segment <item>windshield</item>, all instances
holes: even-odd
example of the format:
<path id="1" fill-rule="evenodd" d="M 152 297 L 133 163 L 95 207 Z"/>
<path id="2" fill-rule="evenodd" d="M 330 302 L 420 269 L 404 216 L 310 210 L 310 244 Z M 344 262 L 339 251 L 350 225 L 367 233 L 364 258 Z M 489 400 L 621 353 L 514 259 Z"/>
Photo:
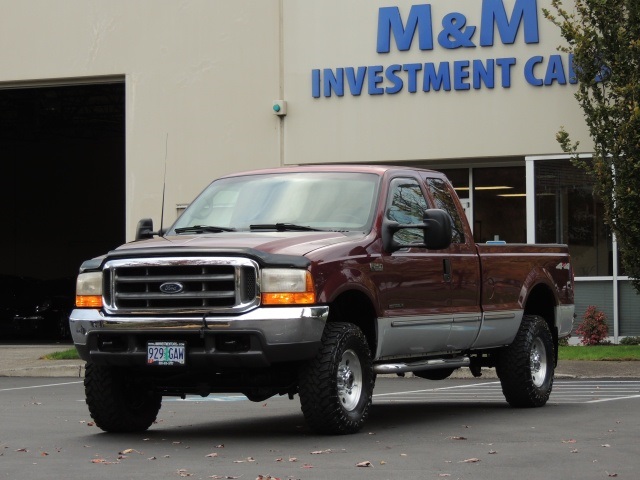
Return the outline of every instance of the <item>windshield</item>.
<path id="1" fill-rule="evenodd" d="M 370 231 L 379 177 L 373 174 L 332 172 L 305 172 L 252 175 L 220 179 L 209 185 L 184 212 L 167 233 L 172 234 L 200 233 L 233 230 L 308 230 L 301 227 L 306 227 L 310 230 L 355 231 Z"/>

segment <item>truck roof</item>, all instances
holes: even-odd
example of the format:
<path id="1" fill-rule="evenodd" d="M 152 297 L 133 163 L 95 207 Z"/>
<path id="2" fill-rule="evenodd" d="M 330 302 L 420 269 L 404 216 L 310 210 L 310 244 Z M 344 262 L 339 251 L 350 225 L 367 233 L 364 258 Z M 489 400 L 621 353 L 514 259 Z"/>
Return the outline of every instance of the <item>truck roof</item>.
<path id="1" fill-rule="evenodd" d="M 440 172 L 423 168 L 411 167 L 395 165 L 373 164 L 345 164 L 337 163 L 335 164 L 319 164 L 297 165 L 252 170 L 233 173 L 221 176 L 220 178 L 224 178 L 248 175 L 270 174 L 275 173 L 318 172 L 340 172 L 371 173 L 381 176 L 388 172 L 396 170 L 399 171 L 406 171 L 427 172 L 432 173 L 436 176 L 445 176 Z"/>

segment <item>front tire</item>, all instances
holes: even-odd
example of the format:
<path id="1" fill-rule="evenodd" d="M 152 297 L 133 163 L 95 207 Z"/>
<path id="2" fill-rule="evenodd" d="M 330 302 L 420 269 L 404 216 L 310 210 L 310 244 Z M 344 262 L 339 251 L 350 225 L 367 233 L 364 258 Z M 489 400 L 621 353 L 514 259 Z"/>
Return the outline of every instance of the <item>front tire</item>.
<path id="1" fill-rule="evenodd" d="M 153 424 L 160 409 L 162 397 L 146 388 L 125 370 L 114 367 L 98 366 L 87 362 L 84 381 L 86 400 L 89 411 L 97 426 L 107 432 L 129 433 L 145 431 Z"/>
<path id="2" fill-rule="evenodd" d="M 526 315 L 512 344 L 502 350 L 499 355 L 496 370 L 501 383 L 503 393 L 508 403 L 513 407 L 524 408 L 539 407 L 545 405 L 549 398 L 553 384 L 555 365 L 554 345 L 552 335 L 546 322 L 541 316 Z"/>
<path id="3" fill-rule="evenodd" d="M 301 369 L 299 384 L 299 392 L 302 411 L 309 426 L 318 433 L 331 434 L 348 434 L 357 432 L 361 429 L 369 413 L 375 381 L 370 351 L 365 337 L 361 330 L 352 323 L 327 323 L 323 334 L 322 346 L 316 357 Z"/>

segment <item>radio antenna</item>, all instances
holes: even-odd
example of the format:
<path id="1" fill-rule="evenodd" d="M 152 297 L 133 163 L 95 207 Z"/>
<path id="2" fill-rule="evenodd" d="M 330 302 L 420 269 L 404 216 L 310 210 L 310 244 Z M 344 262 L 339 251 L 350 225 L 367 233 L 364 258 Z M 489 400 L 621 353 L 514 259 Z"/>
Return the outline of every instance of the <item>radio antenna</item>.
<path id="1" fill-rule="evenodd" d="M 158 232 L 159 235 L 162 235 L 163 227 L 163 222 L 165 202 L 166 179 L 168 148 L 168 133 L 167 131 L 165 142 L 165 152 L 164 167 L 163 182 L 162 201 L 162 205 L 160 221 L 160 228 Z"/>

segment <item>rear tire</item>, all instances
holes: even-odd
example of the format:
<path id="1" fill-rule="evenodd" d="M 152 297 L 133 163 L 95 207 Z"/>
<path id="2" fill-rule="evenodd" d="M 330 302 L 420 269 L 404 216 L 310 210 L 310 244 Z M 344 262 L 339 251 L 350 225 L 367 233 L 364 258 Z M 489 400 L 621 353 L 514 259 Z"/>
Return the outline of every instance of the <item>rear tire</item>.
<path id="1" fill-rule="evenodd" d="M 300 372 L 299 391 L 302 411 L 309 426 L 318 433 L 331 434 L 348 434 L 360 431 L 369 413 L 375 380 L 370 352 L 366 339 L 359 328 L 349 323 L 330 323 L 325 326 L 322 341 L 322 346 L 316 357 L 303 367 Z"/>
<path id="2" fill-rule="evenodd" d="M 97 426 L 107 432 L 141 432 L 147 430 L 154 422 L 160 409 L 162 397 L 146 388 L 133 376 L 126 371 L 115 367 L 99 366 L 87 362 L 84 381 L 86 400 L 89 411 Z"/>
<path id="3" fill-rule="evenodd" d="M 551 393 L 554 379 L 555 361 L 554 345 L 552 335 L 546 322 L 541 316 L 526 315 L 512 344 L 502 350 L 499 355 L 496 370 L 501 383 L 503 393 L 508 403 L 513 407 L 524 408 L 539 407 L 545 405 Z"/>

